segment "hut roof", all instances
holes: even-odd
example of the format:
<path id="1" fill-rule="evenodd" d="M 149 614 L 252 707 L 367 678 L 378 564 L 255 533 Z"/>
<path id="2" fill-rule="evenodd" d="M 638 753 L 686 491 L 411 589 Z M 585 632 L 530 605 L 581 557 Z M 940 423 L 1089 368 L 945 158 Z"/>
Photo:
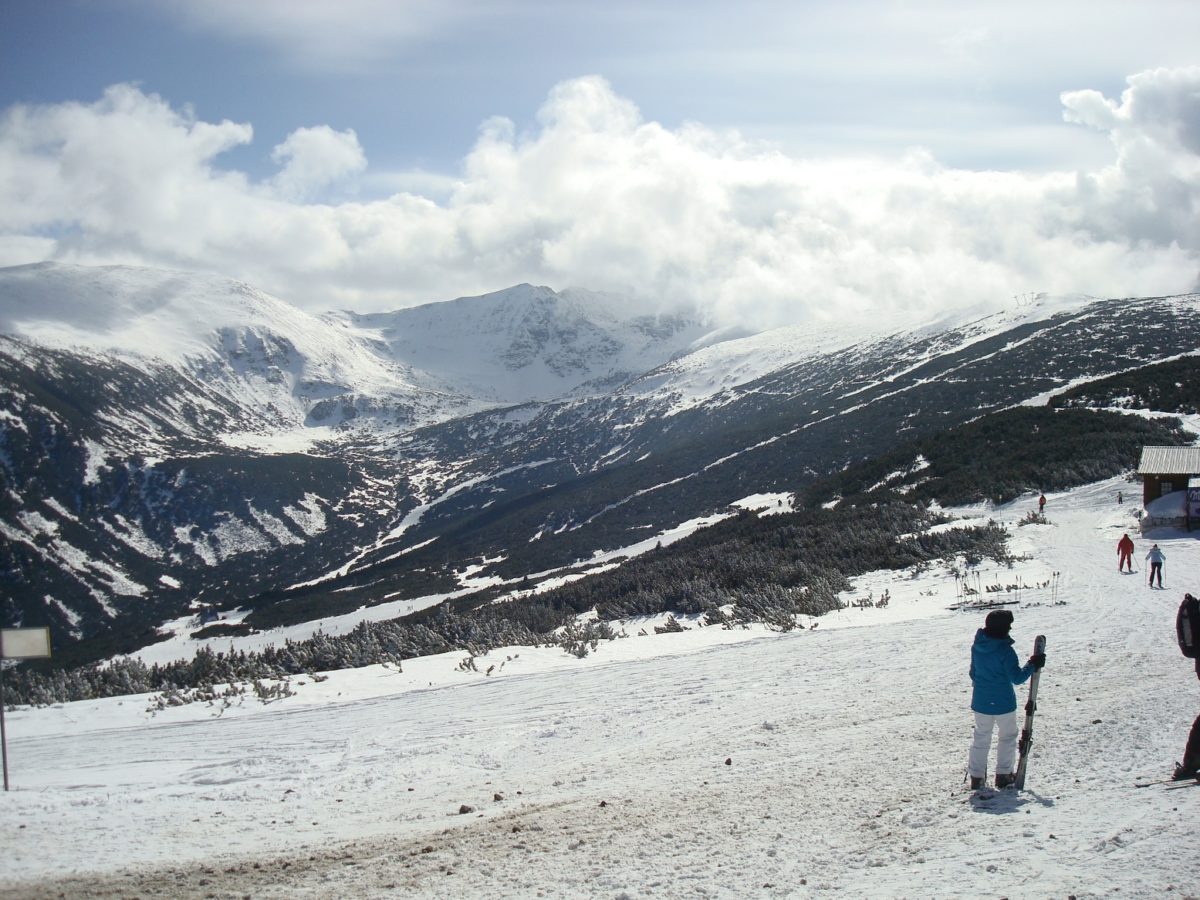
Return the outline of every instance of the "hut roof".
<path id="1" fill-rule="evenodd" d="M 1200 475 L 1200 447 L 1156 446 L 1144 446 L 1137 471 L 1142 475 Z"/>

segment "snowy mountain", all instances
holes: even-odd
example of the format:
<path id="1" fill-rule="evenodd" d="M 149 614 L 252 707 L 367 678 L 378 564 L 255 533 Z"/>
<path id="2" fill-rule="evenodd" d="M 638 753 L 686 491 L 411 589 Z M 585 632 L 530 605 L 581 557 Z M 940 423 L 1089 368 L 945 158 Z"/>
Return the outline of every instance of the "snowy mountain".
<path id="1" fill-rule="evenodd" d="M 426 305 L 387 314 L 363 315 L 343 314 L 339 321 L 363 334 L 375 335 L 389 357 L 425 374 L 449 392 L 505 405 L 552 400 L 574 394 L 608 393 L 691 348 L 707 331 L 702 324 L 683 315 L 615 315 L 630 303 L 623 298 L 577 290 L 558 292 L 525 284 L 491 294 Z"/>
<path id="2" fill-rule="evenodd" d="M 717 332 L 686 314 L 646 317 L 624 298 L 522 285 L 497 293 L 369 316 L 338 312 L 315 317 L 243 284 L 213 277 L 150 270 L 41 265 L 0 271 L 0 562 L 6 624 L 51 624 L 57 646 L 89 638 L 92 656 L 135 648 L 160 637 L 154 628 L 203 604 L 252 609 L 255 625 L 305 621 L 565 568 L 635 545 L 756 493 L 787 493 L 848 464 L 997 409 L 1045 398 L 1074 384 L 1196 351 L 1200 343 L 1200 298 L 1193 296 L 1116 301 L 1064 298 L 1006 314 L 907 325 L 870 336 L 820 324 L 747 336 Z"/>
<path id="3" fill-rule="evenodd" d="M 720 508 L 750 494 L 794 491 L 816 477 L 885 451 L 900 441 L 931 434 L 995 410 L 1046 398 L 1072 384 L 1196 351 L 1200 334 L 1200 296 L 1072 303 L 1046 309 L 860 338 L 843 332 L 817 334 L 806 341 L 794 328 L 727 342 L 676 360 L 612 395 L 481 414 L 418 433 L 414 439 L 426 457 L 458 462 L 461 481 L 444 483 L 403 541 L 442 538 L 436 552 L 452 537 L 467 557 L 505 559 L 488 570 L 510 578 L 634 543 L 647 533 Z M 516 468 L 531 459 L 543 462 L 534 470 Z"/>
<path id="4" fill-rule="evenodd" d="M 31 346 L 118 360 L 157 377 L 166 369 L 235 405 L 269 431 L 344 424 L 363 415 L 371 426 L 412 428 L 493 406 L 554 399 L 595 383 L 609 389 L 674 357 L 704 331 L 681 317 L 633 317 L 627 322 L 615 318 L 601 296 L 578 291 L 559 295 L 549 289 L 523 285 L 495 294 L 429 305 L 385 315 L 359 316 L 343 312 L 315 317 L 246 284 L 212 276 L 128 267 L 93 268 L 46 263 L 0 270 L 0 333 Z M 196 432 L 237 443 L 239 432 L 215 429 L 210 421 Z"/>
<path id="5" fill-rule="evenodd" d="M 563 295 L 531 286 L 379 316 L 310 315 L 243 283 L 204 275 L 125 267 L 90 268 L 46 263 L 0 270 L 0 408 L 6 496 L 0 503 L 0 555 L 10 588 L 6 621 L 28 622 L 50 617 L 60 638 L 78 638 L 133 619 L 137 630 L 197 598 L 223 604 L 232 584 L 272 587 L 329 569 L 354 555 L 365 531 L 386 534 L 415 502 L 409 480 L 420 481 L 430 464 L 381 443 L 383 438 L 490 408 L 618 385 L 675 356 L 704 331 L 685 319 L 612 314 L 622 300 L 575 290 Z M 319 551 L 297 557 L 296 547 L 317 544 Z"/>

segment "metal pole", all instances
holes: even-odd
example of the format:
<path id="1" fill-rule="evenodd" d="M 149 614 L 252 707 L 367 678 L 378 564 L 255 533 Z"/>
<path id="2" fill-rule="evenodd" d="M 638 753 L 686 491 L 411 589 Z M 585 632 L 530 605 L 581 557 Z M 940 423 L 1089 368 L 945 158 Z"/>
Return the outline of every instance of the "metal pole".
<path id="1" fill-rule="evenodd" d="M 4 667 L 2 658 L 0 658 L 0 754 L 3 760 L 3 775 L 4 791 L 9 792 L 9 781 L 5 727 L 4 722 L 4 706 L 3 673 Z"/>

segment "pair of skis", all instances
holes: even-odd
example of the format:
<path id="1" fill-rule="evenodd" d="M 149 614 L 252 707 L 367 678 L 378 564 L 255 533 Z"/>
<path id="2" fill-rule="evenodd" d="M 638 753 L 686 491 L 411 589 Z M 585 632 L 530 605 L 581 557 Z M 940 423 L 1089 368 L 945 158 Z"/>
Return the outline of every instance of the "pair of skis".
<path id="1" fill-rule="evenodd" d="M 1040 668 L 1034 671 L 1031 677 L 1029 695 L 1025 708 L 1026 715 L 1023 728 L 1018 742 L 1019 759 L 1014 781 L 1015 788 L 1019 790 L 1024 788 L 1027 767 L 1033 739 L 1033 725 L 1040 674 Z M 1046 636 L 1039 635 L 1035 638 L 1034 649 L 1034 656 L 1044 655 L 1046 646 Z"/>

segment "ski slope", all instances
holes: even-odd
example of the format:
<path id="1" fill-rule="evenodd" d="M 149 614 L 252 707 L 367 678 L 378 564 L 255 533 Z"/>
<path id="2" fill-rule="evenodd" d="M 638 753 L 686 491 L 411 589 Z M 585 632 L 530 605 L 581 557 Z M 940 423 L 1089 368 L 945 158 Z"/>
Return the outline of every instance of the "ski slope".
<path id="1" fill-rule="evenodd" d="M 1124 530 L 1136 540 L 1138 569 L 1151 542 L 1136 532 L 1129 483 L 1112 480 L 1047 498 L 1048 525 L 1014 526 L 1035 503 L 1030 497 L 998 510 L 959 510 L 1013 523 L 1013 551 L 1030 557 L 1009 569 L 988 565 L 969 583 L 1027 585 L 986 599 L 1013 600 L 1017 649 L 1023 658 L 1040 632 L 1049 642 L 1026 790 L 980 805 L 963 785 L 970 729 L 968 651 L 984 613 L 952 611 L 960 583 L 944 570 L 866 575 L 847 599 L 890 591 L 887 609 L 846 608 L 792 634 L 696 627 L 679 634 L 639 636 L 640 622 L 581 661 L 557 649 L 511 648 L 476 660 L 477 671 L 461 671 L 462 653 L 332 674 L 266 706 L 252 699 L 224 710 L 199 704 L 149 715 L 145 696 L 13 712 L 8 719 L 12 791 L 3 797 L 1 892 L 6 897 L 395 897 L 625 897 L 990 896 L 997 897 L 1196 896 L 1200 871 L 1195 852 L 1200 786 L 1135 788 L 1133 782 L 1169 776 L 1200 706 L 1200 683 L 1174 643 L 1174 614 L 1183 590 L 1199 588 L 1200 541 L 1177 531 L 1152 534 L 1167 555 L 1164 591 L 1148 589 L 1143 574 L 1118 575 L 1115 546 Z"/>

